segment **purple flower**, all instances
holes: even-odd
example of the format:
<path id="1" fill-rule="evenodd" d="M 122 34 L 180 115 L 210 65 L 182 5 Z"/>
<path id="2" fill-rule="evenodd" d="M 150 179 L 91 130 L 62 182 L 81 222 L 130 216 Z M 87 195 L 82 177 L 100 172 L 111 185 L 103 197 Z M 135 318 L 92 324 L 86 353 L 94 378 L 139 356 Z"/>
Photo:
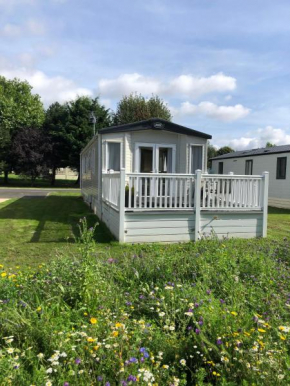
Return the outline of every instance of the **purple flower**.
<path id="1" fill-rule="evenodd" d="M 110 386 L 110 382 L 106 382 L 105 385 L 106 386 Z"/>
<path id="2" fill-rule="evenodd" d="M 130 363 L 138 363 L 138 359 L 134 357 L 131 357 L 129 360 Z"/>
<path id="3" fill-rule="evenodd" d="M 222 345 L 223 343 L 221 339 L 219 337 L 217 340 L 217 345 Z"/>
<path id="4" fill-rule="evenodd" d="M 192 330 L 194 328 L 192 326 L 188 326 L 187 328 L 188 330 Z"/>
<path id="5" fill-rule="evenodd" d="M 199 320 L 198 324 L 201 326 L 203 325 L 203 320 Z"/>
<path id="6" fill-rule="evenodd" d="M 81 359 L 77 358 L 76 360 L 75 358 L 75 364 L 77 364 L 77 365 L 81 363 Z"/>
<path id="7" fill-rule="evenodd" d="M 132 304 L 132 302 L 127 301 L 126 304 L 127 306 L 131 306 Z"/>
<path id="8" fill-rule="evenodd" d="M 200 334 L 201 330 L 197 328 L 196 327 L 195 332 L 197 335 Z"/>
<path id="9" fill-rule="evenodd" d="M 69 386 L 69 382 L 64 382 L 63 386 Z"/>
<path id="10" fill-rule="evenodd" d="M 129 376 L 127 379 L 128 382 L 133 381 L 131 382 L 136 382 L 137 379 L 136 376 L 130 375 Z"/>
<path id="11" fill-rule="evenodd" d="M 97 381 L 102 382 L 103 381 L 103 377 L 102 376 L 98 376 L 97 379 Z"/>
<path id="12" fill-rule="evenodd" d="M 200 307 L 199 306 L 199 303 L 195 303 L 194 306 L 196 308 Z"/>
<path id="13" fill-rule="evenodd" d="M 127 382 L 123 380 L 121 383 L 121 386 L 127 386 Z"/>
<path id="14" fill-rule="evenodd" d="M 146 348 L 145 347 L 141 347 L 140 350 L 141 354 L 142 353 L 146 352 Z"/>
<path id="15" fill-rule="evenodd" d="M 206 292 L 208 295 L 211 294 L 211 290 L 209 288 Z"/>
<path id="16" fill-rule="evenodd" d="M 220 303 L 223 304 L 226 302 L 222 299 L 220 299 Z"/>

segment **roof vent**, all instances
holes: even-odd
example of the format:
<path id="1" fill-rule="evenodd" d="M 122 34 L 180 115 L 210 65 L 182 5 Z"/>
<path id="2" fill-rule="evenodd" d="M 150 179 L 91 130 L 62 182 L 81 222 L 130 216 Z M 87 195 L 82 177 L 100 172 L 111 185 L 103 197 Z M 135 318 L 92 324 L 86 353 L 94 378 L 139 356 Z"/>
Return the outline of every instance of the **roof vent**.
<path id="1" fill-rule="evenodd" d="M 153 127 L 157 129 L 162 129 L 164 126 L 165 125 L 161 122 L 154 122 Z"/>

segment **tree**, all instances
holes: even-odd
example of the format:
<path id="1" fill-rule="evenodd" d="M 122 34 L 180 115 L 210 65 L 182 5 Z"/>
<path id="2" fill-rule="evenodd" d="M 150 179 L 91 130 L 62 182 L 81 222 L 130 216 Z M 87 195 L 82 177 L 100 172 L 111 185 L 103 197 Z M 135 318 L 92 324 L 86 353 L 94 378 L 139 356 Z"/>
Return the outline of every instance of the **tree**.
<path id="1" fill-rule="evenodd" d="M 212 163 L 213 162 L 209 160 L 217 155 L 217 150 L 214 146 L 209 143 L 208 146 L 207 155 L 207 159 L 208 167 L 211 168 Z"/>
<path id="2" fill-rule="evenodd" d="M 12 141 L 14 136 L 19 129 L 25 127 L 41 127 L 44 119 L 44 111 L 42 103 L 39 96 L 31 94 L 32 88 L 28 82 L 17 80 L 19 79 L 8 80 L 4 77 L 0 76 L 0 162 L 2 162 L 5 175 L 5 182 L 8 183 L 8 173 L 12 168 L 10 152 Z"/>
<path id="3" fill-rule="evenodd" d="M 223 155 L 229 153 L 236 151 L 234 150 L 230 147 L 228 146 L 224 146 L 217 150 L 216 155 L 217 156 Z"/>
<path id="4" fill-rule="evenodd" d="M 270 143 L 272 142 L 267 142 L 266 145 L 267 148 L 271 147 L 275 147 L 277 145 Z"/>
<path id="5" fill-rule="evenodd" d="M 68 110 L 68 121 L 66 127 L 66 137 L 68 141 L 70 149 L 68 164 L 70 167 L 75 169 L 80 173 L 80 152 L 87 144 L 93 136 L 93 126 L 90 120 L 90 113 L 93 112 L 97 118 L 96 131 L 97 131 L 101 128 L 106 127 L 111 125 L 111 117 L 108 109 L 99 103 L 98 97 L 94 99 L 84 96 L 83 97 L 79 97 L 75 100 L 67 103 L 66 107 Z"/>
<path id="6" fill-rule="evenodd" d="M 170 121 L 172 118 L 171 113 L 165 102 L 157 96 L 152 96 L 150 99 L 146 100 L 145 97 L 140 94 L 131 94 L 128 96 L 124 96 L 118 104 L 116 112 L 114 115 L 114 124 L 118 125 L 122 124 L 131 123 L 152 118 L 162 118 Z"/>
<path id="7" fill-rule="evenodd" d="M 18 130 L 13 139 L 10 155 L 12 158 L 14 169 L 17 174 L 21 174 L 30 178 L 31 182 L 32 187 L 36 178 L 42 175 L 48 174 L 48 168 L 45 163 L 46 153 L 49 147 L 49 143 L 41 130 L 36 128 L 24 128 Z"/>
<path id="8" fill-rule="evenodd" d="M 67 129 L 67 125 L 69 118 L 69 111 L 66 105 L 62 105 L 57 102 L 51 105 L 46 112 L 43 127 L 44 132 L 50 142 L 50 146 L 49 150 L 46 154 L 46 161 L 52 171 L 51 176 L 51 185 L 54 185 L 55 181 L 56 170 L 61 167 L 66 167 L 69 165 L 70 151 L 70 143 L 68 137 Z"/>

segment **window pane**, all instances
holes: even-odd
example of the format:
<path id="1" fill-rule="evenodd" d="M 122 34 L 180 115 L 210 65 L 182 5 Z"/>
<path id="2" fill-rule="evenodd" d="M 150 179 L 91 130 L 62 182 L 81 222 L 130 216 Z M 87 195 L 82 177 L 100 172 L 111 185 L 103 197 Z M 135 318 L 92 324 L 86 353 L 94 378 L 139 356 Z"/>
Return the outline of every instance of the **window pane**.
<path id="1" fill-rule="evenodd" d="M 108 164 L 107 166 L 108 170 L 120 171 L 120 143 L 115 143 L 109 142 L 108 145 Z"/>
<path id="2" fill-rule="evenodd" d="M 286 179 L 286 172 L 287 158 L 285 157 L 280 157 L 278 158 L 277 159 L 277 171 L 276 178 L 279 179 Z"/>
<path id="3" fill-rule="evenodd" d="M 253 160 L 247 160 L 245 166 L 245 174 L 248 175 L 252 175 L 253 169 Z"/>
<path id="4" fill-rule="evenodd" d="M 202 170 L 202 146 L 192 146 L 191 149 L 191 172 L 194 173 L 198 169 Z"/>
<path id="5" fill-rule="evenodd" d="M 172 149 L 170 148 L 159 148 L 159 173 L 172 173 Z"/>
<path id="6" fill-rule="evenodd" d="M 219 162 L 218 165 L 218 174 L 223 174 L 223 162 Z"/>
<path id="7" fill-rule="evenodd" d="M 152 173 L 153 171 L 153 148 L 149 147 L 141 147 L 140 150 L 140 172 L 143 173 Z"/>

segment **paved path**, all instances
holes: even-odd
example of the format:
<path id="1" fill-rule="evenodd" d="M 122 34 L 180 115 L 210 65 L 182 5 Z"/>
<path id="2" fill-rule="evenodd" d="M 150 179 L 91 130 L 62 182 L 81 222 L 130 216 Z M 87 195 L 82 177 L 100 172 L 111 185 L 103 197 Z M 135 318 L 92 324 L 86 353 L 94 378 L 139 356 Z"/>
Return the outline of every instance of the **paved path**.
<path id="1" fill-rule="evenodd" d="M 0 191 L 0 199 L 5 199 L 18 198 L 27 197 L 31 198 L 38 197 L 45 197 L 49 194 L 54 192 L 71 193 L 80 193 L 80 189 L 47 189 L 19 188 L 1 188 Z"/>

